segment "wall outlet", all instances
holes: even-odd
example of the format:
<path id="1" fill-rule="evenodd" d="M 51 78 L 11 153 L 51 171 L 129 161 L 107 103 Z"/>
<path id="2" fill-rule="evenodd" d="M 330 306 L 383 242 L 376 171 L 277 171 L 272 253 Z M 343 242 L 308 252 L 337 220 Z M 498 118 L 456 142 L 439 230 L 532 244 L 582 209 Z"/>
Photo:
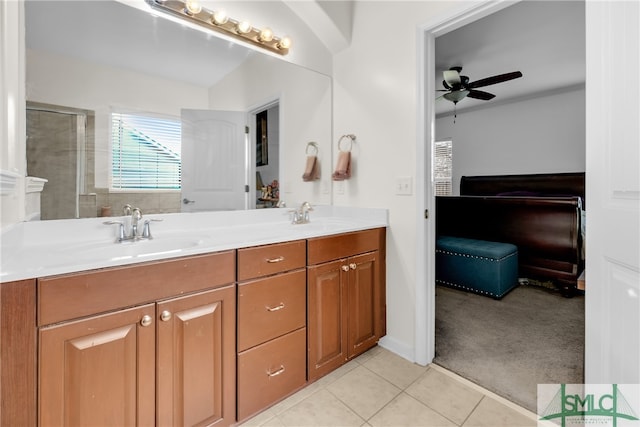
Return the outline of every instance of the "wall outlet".
<path id="1" fill-rule="evenodd" d="M 345 186 L 344 181 L 335 181 L 336 194 L 341 195 L 343 195 L 345 192 Z"/>
<path id="2" fill-rule="evenodd" d="M 326 181 L 321 181 L 321 190 L 322 194 L 329 194 L 330 192 L 330 183 Z"/>
<path id="3" fill-rule="evenodd" d="M 412 176 L 402 176 L 396 178 L 396 192 L 395 190 L 396 195 L 411 195 L 413 192 Z"/>

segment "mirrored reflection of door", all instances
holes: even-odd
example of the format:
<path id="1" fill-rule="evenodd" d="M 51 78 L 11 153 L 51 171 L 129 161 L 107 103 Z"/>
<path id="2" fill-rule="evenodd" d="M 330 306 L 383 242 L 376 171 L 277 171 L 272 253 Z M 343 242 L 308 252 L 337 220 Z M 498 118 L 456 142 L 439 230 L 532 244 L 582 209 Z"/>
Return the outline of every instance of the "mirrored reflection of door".
<path id="1" fill-rule="evenodd" d="M 246 122 L 246 114 L 242 112 L 216 111 L 183 109 L 181 114 L 182 126 L 182 212 L 190 212 L 220 210 L 240 210 L 248 208 L 248 194 L 245 189 L 248 173 L 248 138 L 245 132 Z"/>

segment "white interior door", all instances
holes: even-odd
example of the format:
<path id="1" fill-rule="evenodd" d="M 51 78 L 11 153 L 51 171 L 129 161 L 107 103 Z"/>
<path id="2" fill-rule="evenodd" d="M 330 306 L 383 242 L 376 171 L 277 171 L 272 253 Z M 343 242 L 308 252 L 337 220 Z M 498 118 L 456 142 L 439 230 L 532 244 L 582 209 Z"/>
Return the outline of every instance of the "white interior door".
<path id="1" fill-rule="evenodd" d="M 587 1 L 586 6 L 587 84 L 586 99 L 587 126 L 586 211 L 586 313 L 585 382 L 593 384 L 640 383 L 640 145 L 640 87 L 636 76 L 640 65 L 640 2 L 591 2 Z M 620 72 L 633 69 L 633 77 L 625 78 L 622 93 L 611 86 L 612 82 L 620 81 Z"/>
<path id="2" fill-rule="evenodd" d="M 248 208 L 248 194 L 246 190 L 249 164 L 248 157 L 248 135 L 246 131 L 246 113 L 240 112 L 183 109 L 181 114 L 182 128 L 182 212 L 222 210 L 240 210 Z"/>

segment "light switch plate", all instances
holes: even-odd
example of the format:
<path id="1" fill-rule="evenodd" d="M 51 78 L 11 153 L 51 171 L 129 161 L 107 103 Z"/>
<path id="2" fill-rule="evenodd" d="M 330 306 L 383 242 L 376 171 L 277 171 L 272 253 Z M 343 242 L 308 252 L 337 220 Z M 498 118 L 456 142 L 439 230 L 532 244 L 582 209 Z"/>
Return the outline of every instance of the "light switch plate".
<path id="1" fill-rule="evenodd" d="M 413 185 L 411 176 L 401 176 L 396 178 L 396 192 L 395 190 L 396 195 L 411 195 L 413 192 Z"/>

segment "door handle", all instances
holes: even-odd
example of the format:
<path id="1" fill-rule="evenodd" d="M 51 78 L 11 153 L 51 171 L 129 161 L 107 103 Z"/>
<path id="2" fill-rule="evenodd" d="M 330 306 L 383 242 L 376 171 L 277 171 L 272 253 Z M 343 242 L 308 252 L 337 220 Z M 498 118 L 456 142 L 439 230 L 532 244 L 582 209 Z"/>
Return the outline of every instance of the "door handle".
<path id="1" fill-rule="evenodd" d="M 187 198 L 183 198 L 182 202 L 184 203 L 182 204 L 192 204 L 196 202 L 193 200 L 191 200 Z"/>

